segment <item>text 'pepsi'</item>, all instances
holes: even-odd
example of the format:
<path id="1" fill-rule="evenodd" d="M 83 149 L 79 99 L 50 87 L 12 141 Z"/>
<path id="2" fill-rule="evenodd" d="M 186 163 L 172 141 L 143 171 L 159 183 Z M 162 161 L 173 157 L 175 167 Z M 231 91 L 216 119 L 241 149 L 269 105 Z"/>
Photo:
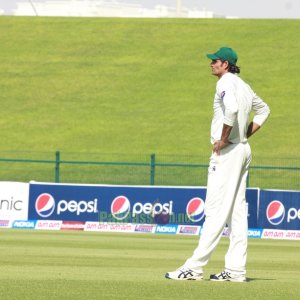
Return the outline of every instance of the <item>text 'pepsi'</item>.
<path id="1" fill-rule="evenodd" d="M 72 213 L 76 213 L 76 215 L 80 215 L 82 213 L 97 213 L 97 205 L 98 199 L 93 199 L 95 200 L 87 201 L 82 201 L 76 202 L 75 200 L 65 201 L 67 200 L 62 200 L 57 203 L 57 212 L 58 216 L 61 213 L 68 211 Z"/>
<path id="2" fill-rule="evenodd" d="M 291 208 L 288 210 L 288 214 L 287 221 L 288 223 L 293 220 L 298 219 L 300 220 L 300 209 L 297 210 L 296 208 Z"/>
<path id="3" fill-rule="evenodd" d="M 149 214 L 156 215 L 161 214 L 172 215 L 173 213 L 173 201 L 169 201 L 168 203 L 160 204 L 162 203 L 157 203 L 153 204 L 149 202 L 143 204 L 143 203 L 138 202 L 133 205 L 132 214 L 133 217 L 139 214 L 143 213 L 149 215 Z"/>

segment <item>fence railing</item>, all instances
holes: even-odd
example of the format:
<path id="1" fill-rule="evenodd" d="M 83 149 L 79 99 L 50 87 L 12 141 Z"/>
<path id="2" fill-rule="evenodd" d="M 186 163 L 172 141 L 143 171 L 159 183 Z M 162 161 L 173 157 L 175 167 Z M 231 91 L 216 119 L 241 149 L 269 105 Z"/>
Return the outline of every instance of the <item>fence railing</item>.
<path id="1" fill-rule="evenodd" d="M 190 156 L 173 156 L 152 154 L 140 157 L 132 156 L 126 160 L 120 155 L 106 155 L 103 159 L 103 156 L 84 154 L 90 159 L 79 160 L 80 154 L 64 154 L 72 158 L 67 159 L 63 159 L 60 151 L 56 151 L 55 155 L 47 152 L 47 156 L 52 155 L 53 159 L 42 159 L 22 158 L 26 153 L 18 152 L 18 155 L 9 155 L 12 157 L 0 157 L 0 180 L 5 181 L 41 181 L 61 183 L 86 183 L 109 184 L 148 185 L 168 185 L 189 186 L 206 185 L 208 163 L 198 163 L 207 159 L 205 158 Z M 299 190 L 300 186 L 300 174 L 299 159 L 275 160 L 269 160 L 273 165 L 259 165 L 252 163 L 249 173 L 248 182 L 248 187 L 257 187 L 275 189 L 284 189 Z M 257 159 L 258 162 L 264 159 Z M 279 165 L 280 162 L 286 165 Z M 95 156 L 97 159 L 91 159 Z M 8 152 L 5 156 L 9 156 Z"/>

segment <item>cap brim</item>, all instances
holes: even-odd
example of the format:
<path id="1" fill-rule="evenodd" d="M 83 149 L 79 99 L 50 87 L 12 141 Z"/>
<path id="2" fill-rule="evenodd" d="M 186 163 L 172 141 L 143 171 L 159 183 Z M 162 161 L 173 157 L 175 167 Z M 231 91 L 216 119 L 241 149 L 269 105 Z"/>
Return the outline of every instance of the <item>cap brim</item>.
<path id="1" fill-rule="evenodd" d="M 212 60 L 215 60 L 220 59 L 214 54 L 207 54 L 207 57 Z"/>

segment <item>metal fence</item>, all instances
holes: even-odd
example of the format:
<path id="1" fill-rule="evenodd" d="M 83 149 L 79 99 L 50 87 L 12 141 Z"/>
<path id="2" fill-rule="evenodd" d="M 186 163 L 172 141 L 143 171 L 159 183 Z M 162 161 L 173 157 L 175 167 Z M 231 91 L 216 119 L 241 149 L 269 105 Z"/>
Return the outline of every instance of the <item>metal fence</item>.
<path id="1" fill-rule="evenodd" d="M 160 155 L 154 154 L 144 155 L 122 154 L 86 153 L 54 152 L 13 152 L 0 152 L 0 181 L 19 181 L 26 182 L 33 181 L 71 183 L 110 184 L 133 185 L 163 185 L 186 186 L 205 186 L 207 179 L 208 157 L 181 155 Z M 300 186 L 300 159 L 290 158 L 262 158 L 254 157 L 249 173 L 248 182 L 248 187 L 256 187 L 274 189 L 299 190 Z"/>

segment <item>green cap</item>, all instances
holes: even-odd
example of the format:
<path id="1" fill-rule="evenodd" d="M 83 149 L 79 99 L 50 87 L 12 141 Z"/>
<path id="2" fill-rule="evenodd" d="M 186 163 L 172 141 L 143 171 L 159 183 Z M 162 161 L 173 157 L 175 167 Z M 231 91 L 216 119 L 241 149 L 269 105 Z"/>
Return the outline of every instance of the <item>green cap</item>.
<path id="1" fill-rule="evenodd" d="M 211 54 L 207 54 L 207 57 L 210 59 L 215 60 L 219 59 L 224 61 L 228 61 L 230 64 L 235 65 L 238 59 L 237 53 L 231 48 L 226 47 L 222 47 L 215 53 Z"/>

